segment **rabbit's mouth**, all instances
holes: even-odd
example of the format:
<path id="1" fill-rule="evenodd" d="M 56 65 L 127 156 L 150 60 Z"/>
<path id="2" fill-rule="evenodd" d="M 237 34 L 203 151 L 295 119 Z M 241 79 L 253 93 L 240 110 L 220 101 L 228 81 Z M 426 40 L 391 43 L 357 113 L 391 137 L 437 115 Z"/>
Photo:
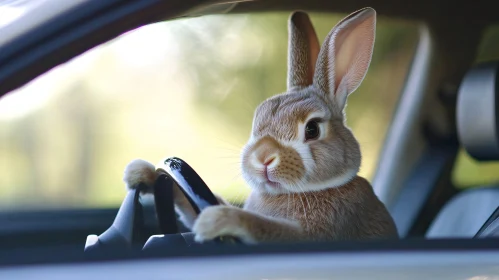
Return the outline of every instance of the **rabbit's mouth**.
<path id="1" fill-rule="evenodd" d="M 268 193 L 273 194 L 278 194 L 286 192 L 286 191 L 282 186 L 280 183 L 268 180 L 264 182 L 264 187 Z"/>
<path id="2" fill-rule="evenodd" d="M 277 182 L 273 182 L 273 181 L 268 180 L 267 179 L 266 184 L 269 186 L 273 188 L 281 188 L 281 184 Z"/>
<path id="3" fill-rule="evenodd" d="M 273 175 L 271 173 L 269 177 L 269 170 L 267 166 L 266 165 L 263 172 L 266 182 L 266 184 L 272 187 L 280 187 L 280 184 L 277 182 L 273 180 L 274 179 L 270 177 Z"/>
<path id="4" fill-rule="evenodd" d="M 280 183 L 274 180 L 273 179 L 270 175 L 269 177 L 269 173 L 267 169 L 265 169 L 265 170 L 263 173 L 265 177 L 265 185 L 271 189 L 272 191 L 281 190 L 283 189 Z"/>

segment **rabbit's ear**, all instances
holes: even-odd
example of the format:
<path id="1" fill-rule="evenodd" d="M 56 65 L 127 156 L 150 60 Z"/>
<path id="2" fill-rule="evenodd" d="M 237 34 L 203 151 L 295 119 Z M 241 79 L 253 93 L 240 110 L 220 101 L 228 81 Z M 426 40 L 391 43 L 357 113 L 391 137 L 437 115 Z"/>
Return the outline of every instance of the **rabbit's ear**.
<path id="1" fill-rule="evenodd" d="M 290 16 L 288 23 L 288 66 L 287 87 L 288 91 L 296 88 L 300 88 L 312 85 L 315 66 L 320 49 L 318 38 L 311 22 L 308 16 L 305 12 L 297 11 Z"/>
<path id="2" fill-rule="evenodd" d="M 370 8 L 364 8 L 351 14 L 338 23 L 330 32 L 327 36 L 320 51 L 313 82 L 315 87 L 327 95 L 329 99 L 337 109 L 343 110 L 348 95 L 355 91 L 364 79 L 371 61 L 374 46 L 376 22 L 376 13 L 374 9 Z"/>

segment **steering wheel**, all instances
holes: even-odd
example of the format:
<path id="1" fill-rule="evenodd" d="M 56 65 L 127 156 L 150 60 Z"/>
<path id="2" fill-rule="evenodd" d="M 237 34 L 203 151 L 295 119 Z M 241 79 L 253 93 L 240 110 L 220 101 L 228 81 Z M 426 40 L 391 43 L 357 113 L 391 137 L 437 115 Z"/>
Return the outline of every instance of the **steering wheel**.
<path id="1" fill-rule="evenodd" d="M 140 193 L 147 187 L 142 184 L 135 189 L 128 192 L 112 225 L 102 235 L 88 235 L 85 247 L 85 252 L 92 252 L 110 248 L 150 250 L 162 248 L 181 247 L 189 247 L 200 244 L 194 241 L 194 233 L 179 233 L 177 228 L 173 197 L 173 185 L 176 184 L 184 194 L 197 215 L 207 207 L 220 204 L 216 198 L 202 179 L 187 163 L 179 158 L 173 157 L 165 160 L 163 167 L 157 169 L 159 175 L 153 187 L 153 193 L 158 226 L 162 234 L 149 236 L 145 229 L 142 205 L 140 201 Z M 227 236 L 221 236 L 208 243 L 225 244 L 242 243 L 238 238 Z"/>

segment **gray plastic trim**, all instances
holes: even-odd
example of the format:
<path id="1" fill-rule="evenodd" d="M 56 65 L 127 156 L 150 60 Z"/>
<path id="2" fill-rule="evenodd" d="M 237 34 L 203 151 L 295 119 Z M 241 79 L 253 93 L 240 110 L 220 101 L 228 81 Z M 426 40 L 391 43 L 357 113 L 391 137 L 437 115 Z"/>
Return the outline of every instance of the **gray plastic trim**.
<path id="1" fill-rule="evenodd" d="M 82 280 L 117 279 L 173 279 L 177 280 L 188 279 L 218 280 L 291 279 L 380 279 L 389 280 L 452 279 L 495 280 L 499 279 L 499 271 L 498 267 L 499 251 L 455 251 L 450 252 L 403 252 L 345 253 L 320 253 L 277 255 L 236 256 L 204 258 L 152 259 L 146 260 L 105 262 L 99 263 L 54 265 L 14 267 L 0 268 L 0 279 L 62 279 Z"/>

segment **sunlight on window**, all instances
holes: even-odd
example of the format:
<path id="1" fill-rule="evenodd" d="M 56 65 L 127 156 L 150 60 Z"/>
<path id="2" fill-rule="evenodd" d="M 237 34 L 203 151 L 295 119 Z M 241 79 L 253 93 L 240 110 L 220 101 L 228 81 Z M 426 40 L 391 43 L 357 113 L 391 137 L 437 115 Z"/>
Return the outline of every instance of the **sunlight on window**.
<path id="1" fill-rule="evenodd" d="M 29 114 L 41 109 L 48 105 L 58 94 L 63 94 L 74 82 L 79 77 L 86 74 L 90 66 L 94 64 L 96 60 L 95 51 L 92 51 L 64 65 L 57 67 L 46 74 L 37 78 L 20 89 L 12 92 L 4 96 L 0 99 L 0 121 L 8 121 L 13 119 L 25 117 Z"/>
<path id="2" fill-rule="evenodd" d="M 24 8 L 18 7 L 4 6 L 0 6 L 0 28 L 1 28 L 11 23 L 20 17 L 25 13 L 26 9 Z"/>
<path id="3" fill-rule="evenodd" d="M 249 191 L 241 177 L 239 153 L 249 136 L 254 109 L 264 99 L 285 90 L 286 82 L 287 30 L 288 13 L 269 13 L 254 15 L 208 16 L 149 25 L 127 33 L 52 70 L 20 89 L 0 99 L 0 153 L 5 156 L 0 161 L 0 201 L 4 207 L 97 207 L 118 205 L 124 197 L 123 171 L 127 163 L 137 157 L 155 163 L 166 157 L 177 156 L 188 162 L 200 175 L 212 190 L 221 194 L 229 200 L 241 202 Z M 361 174 L 370 180 L 375 169 L 379 152 L 410 62 L 417 37 L 417 25 L 403 22 L 389 22 L 379 21 L 373 63 L 363 85 L 351 96 L 347 109 L 348 122 L 361 144 L 363 155 Z M 310 14 L 321 40 L 342 16 L 333 14 Z"/>

